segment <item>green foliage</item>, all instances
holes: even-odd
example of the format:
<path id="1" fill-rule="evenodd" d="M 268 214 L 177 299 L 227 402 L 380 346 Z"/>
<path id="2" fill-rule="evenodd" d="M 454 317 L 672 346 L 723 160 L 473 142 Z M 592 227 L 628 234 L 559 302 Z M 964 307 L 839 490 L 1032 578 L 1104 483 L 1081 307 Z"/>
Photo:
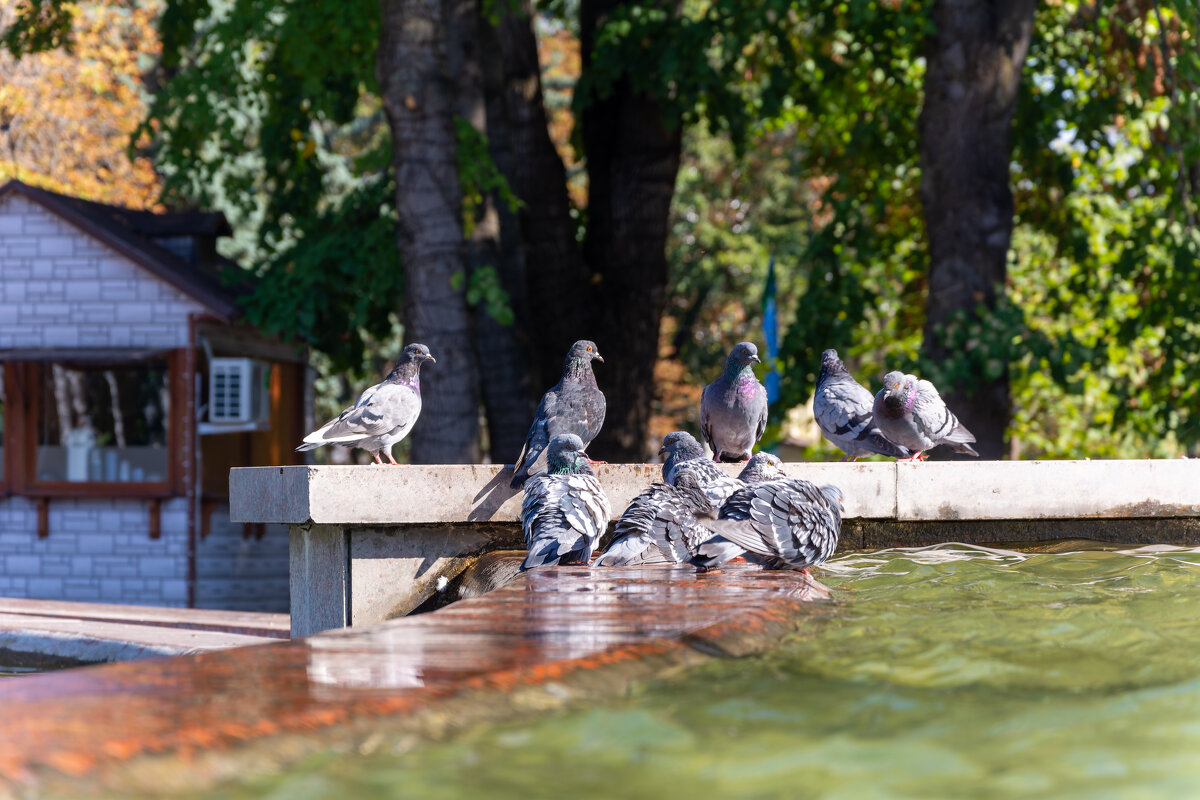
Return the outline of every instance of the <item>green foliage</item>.
<path id="1" fill-rule="evenodd" d="M 594 60 L 573 97 L 577 110 L 626 81 L 658 98 L 688 129 L 672 217 L 670 327 L 686 384 L 702 385 L 734 341 L 758 337 L 758 303 L 768 257 L 777 256 L 783 336 L 783 396 L 771 424 L 810 396 L 822 349 L 835 346 L 868 386 L 888 367 L 914 369 L 944 385 L 1007 370 L 1013 386 L 1015 451 L 1022 456 L 1171 455 L 1200 446 L 1200 386 L 1197 194 L 1200 190 L 1200 12 L 1193 0 L 1106 4 L 1073 0 L 1039 6 L 1012 134 L 1012 173 L 1017 213 L 1005 299 L 995 310 L 961 314 L 939 331 L 955 355 L 936 365 L 920 360 L 928 255 L 919 197 L 918 128 L 930 4 L 855 0 L 689 0 L 678 9 L 655 2 L 621 4 L 596 34 Z M 375 93 L 373 52 L 379 26 L 377 2 L 307 3 L 185 0 L 169 4 L 162 21 L 166 81 L 147 123 L 171 198 L 223 208 L 242 234 L 235 255 L 262 267 L 259 288 L 247 309 L 253 321 L 328 351 L 336 364 L 361 368 L 377 337 L 387 336 L 402 287 L 394 254 L 388 131 Z M 491 163 L 484 138 L 460 120 L 457 131 L 467 232 L 486 192 L 516 201 Z M 484 267 L 465 277 L 467 297 L 503 321 L 511 312 L 494 269 Z M 575 3 L 550 4 L 568 27 L 578 14 Z M 58 4 L 32 1 L 22 8 L 49 14 Z"/>
<path id="2" fill-rule="evenodd" d="M 364 334 L 381 337 L 389 330 L 388 315 L 399 306 L 401 275 L 394 240 L 393 184 L 390 177 L 390 137 L 375 90 L 374 57 L 379 34 L 378 3 L 364 1 L 295 3 L 236 0 L 213 4 L 193 0 L 169 4 L 160 24 L 166 80 L 141 131 L 154 139 L 156 162 L 165 175 L 165 198 L 168 203 L 197 204 L 224 210 L 239 234 L 231 254 L 261 277 L 245 308 L 251 322 L 284 336 L 295 337 L 327 353 L 337 368 L 349 368 L 363 361 Z"/>
<path id="3" fill-rule="evenodd" d="M 494 192 L 510 211 L 516 211 L 525 205 L 512 191 L 507 180 L 500 172 L 490 155 L 487 137 L 464 118 L 456 116 L 454 120 L 456 137 L 456 154 L 461 193 L 464 235 L 470 237 L 476 223 L 476 218 L 485 196 Z"/>
<path id="4" fill-rule="evenodd" d="M 16 58 L 29 54 L 64 48 L 70 49 L 74 5 L 60 0 L 18 0 L 15 9 L 15 18 L 10 26 L 0 36 L 0 46 L 7 50 Z"/>
<path id="5" fill-rule="evenodd" d="M 691 4 L 678 19 L 656 10 L 624 10 L 596 50 L 606 69 L 587 90 L 599 94 L 624 76 L 676 102 L 686 118 L 704 118 L 752 159 L 774 131 L 794 136 L 796 153 L 785 174 L 811 193 L 807 216 L 768 235 L 753 225 L 737 231 L 681 219 L 704 204 L 685 200 L 694 187 L 706 187 L 716 207 L 743 192 L 720 179 L 730 168 L 703 158 L 704 139 L 689 136 L 676 204 L 677 247 L 670 250 L 681 334 L 694 308 L 721 309 L 755 295 L 729 258 L 736 252 L 761 272 L 771 251 L 780 255 L 782 319 L 790 321 L 782 344 L 783 400 L 773 411 L 773 420 L 810 397 L 822 349 L 836 346 L 866 385 L 888 368 L 913 369 L 943 385 L 1009 372 L 1016 410 L 1011 430 L 1017 455 L 1027 456 L 1170 456 L 1200 446 L 1200 355 L 1200 284 L 1196 194 L 1200 189 L 1200 92 L 1200 9 L 1186 0 L 1108 7 L 1082 2 L 1040 5 L 1013 131 L 1013 181 L 1018 214 L 1005 298 L 993 311 L 964 312 L 938 331 L 954 354 L 945 362 L 928 364 L 920 358 L 927 250 L 920 211 L 917 121 L 922 101 L 924 36 L 931 30 L 924 4 L 795 1 L 781 5 L 768 2 Z M 714 364 L 723 348 L 758 326 L 752 315 L 732 314 L 705 335 L 715 344 L 690 348 Z M 653 33 L 681 43 L 670 55 L 650 45 Z M 763 183 L 762 194 L 783 202 L 782 188 Z M 696 361 L 677 334 L 682 359 Z M 687 177 L 690 163 L 702 170 L 700 179 Z"/>
<path id="6" fill-rule="evenodd" d="M 403 289 L 403 274 L 395 240 L 395 188 L 390 180 L 364 181 L 341 200 L 315 212 L 311 219 L 298 220 L 306 230 L 322 230 L 321 236 L 305 236 L 270 256 L 253 292 L 247 296 L 243 310 L 264 330 L 286 337 L 296 337 L 322 351 L 336 369 L 352 369 L 365 360 L 370 339 L 384 337 L 392 328 L 391 318 Z"/>

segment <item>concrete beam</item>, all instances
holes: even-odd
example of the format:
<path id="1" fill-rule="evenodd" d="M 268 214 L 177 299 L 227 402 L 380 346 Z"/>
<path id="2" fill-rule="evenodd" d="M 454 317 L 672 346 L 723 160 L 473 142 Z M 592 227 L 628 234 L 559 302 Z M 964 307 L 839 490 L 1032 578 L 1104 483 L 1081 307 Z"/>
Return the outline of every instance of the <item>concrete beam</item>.
<path id="1" fill-rule="evenodd" d="M 960 519 L 1021 519 L 1187 517 L 1200 516 L 1200 460 L 926 462 L 919 464 L 887 462 L 842 463 L 831 462 L 787 464 L 787 475 L 840 486 L 846 499 L 845 517 L 913 521 Z M 230 478 L 231 518 L 234 522 L 311 523 L 356 526 L 425 525 L 446 523 L 517 522 L 522 494 L 509 488 L 511 469 L 497 465 L 435 465 L 390 467 L 344 466 L 261 467 L 232 469 Z M 600 465 L 596 472 L 610 499 L 614 519 L 648 483 L 660 479 L 660 465 Z M 737 474 L 739 465 L 722 465 L 729 474 Z"/>
<path id="2" fill-rule="evenodd" d="M 892 465 L 896 472 L 897 518 L 903 521 L 1107 518 L 1200 517 L 1200 460 L 1178 459 L 1174 460 L 1020 461 L 899 463 Z"/>

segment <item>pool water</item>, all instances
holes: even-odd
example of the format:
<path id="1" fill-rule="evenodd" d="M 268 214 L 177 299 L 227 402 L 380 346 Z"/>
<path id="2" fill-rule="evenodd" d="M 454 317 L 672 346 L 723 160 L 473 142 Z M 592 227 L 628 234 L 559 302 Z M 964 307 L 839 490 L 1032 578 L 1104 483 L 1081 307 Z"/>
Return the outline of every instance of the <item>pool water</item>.
<path id="1" fill-rule="evenodd" d="M 286 773 L 223 789 L 212 798 L 408 797 L 551 798 L 843 798 L 936 797 L 1171 798 L 1200 797 L 1200 549 L 1164 548 L 1023 552 L 955 545 L 841 556 L 815 573 L 835 590 L 836 610 L 765 656 L 715 661 L 597 707 L 503 725 L 481 726 L 447 743 L 420 746 L 403 753 L 314 757 Z"/>

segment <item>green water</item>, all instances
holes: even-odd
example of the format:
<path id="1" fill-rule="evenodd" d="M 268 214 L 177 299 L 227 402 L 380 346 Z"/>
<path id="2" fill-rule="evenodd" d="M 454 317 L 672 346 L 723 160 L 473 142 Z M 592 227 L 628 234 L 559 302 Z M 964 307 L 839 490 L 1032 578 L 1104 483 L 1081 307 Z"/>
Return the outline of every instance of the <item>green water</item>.
<path id="1" fill-rule="evenodd" d="M 214 795 L 223 798 L 677 798 L 882 798 L 895 797 L 1200 798 L 1200 550 L 1165 549 L 1027 554 L 952 545 L 918 551 L 894 550 L 837 559 L 816 574 L 837 591 L 837 611 L 767 656 L 713 662 L 596 708 L 475 730 L 446 744 L 419 747 L 406 753 L 313 758 L 284 775 L 263 779 Z"/>

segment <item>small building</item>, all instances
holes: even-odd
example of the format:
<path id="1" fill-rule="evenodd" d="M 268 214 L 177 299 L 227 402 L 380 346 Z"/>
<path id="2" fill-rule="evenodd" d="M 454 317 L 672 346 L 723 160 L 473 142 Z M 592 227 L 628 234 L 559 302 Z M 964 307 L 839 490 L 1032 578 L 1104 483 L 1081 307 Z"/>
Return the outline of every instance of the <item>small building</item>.
<path id="1" fill-rule="evenodd" d="M 221 283 L 216 241 L 232 232 L 221 213 L 146 213 L 81 200 L 11 181 L 0 192 L 0 596 L 270 611 L 288 611 L 288 538 L 284 526 L 236 526 L 229 521 L 228 476 L 230 467 L 301 463 L 293 448 L 305 432 L 306 353 L 262 335 L 239 321 L 233 291 Z"/>

